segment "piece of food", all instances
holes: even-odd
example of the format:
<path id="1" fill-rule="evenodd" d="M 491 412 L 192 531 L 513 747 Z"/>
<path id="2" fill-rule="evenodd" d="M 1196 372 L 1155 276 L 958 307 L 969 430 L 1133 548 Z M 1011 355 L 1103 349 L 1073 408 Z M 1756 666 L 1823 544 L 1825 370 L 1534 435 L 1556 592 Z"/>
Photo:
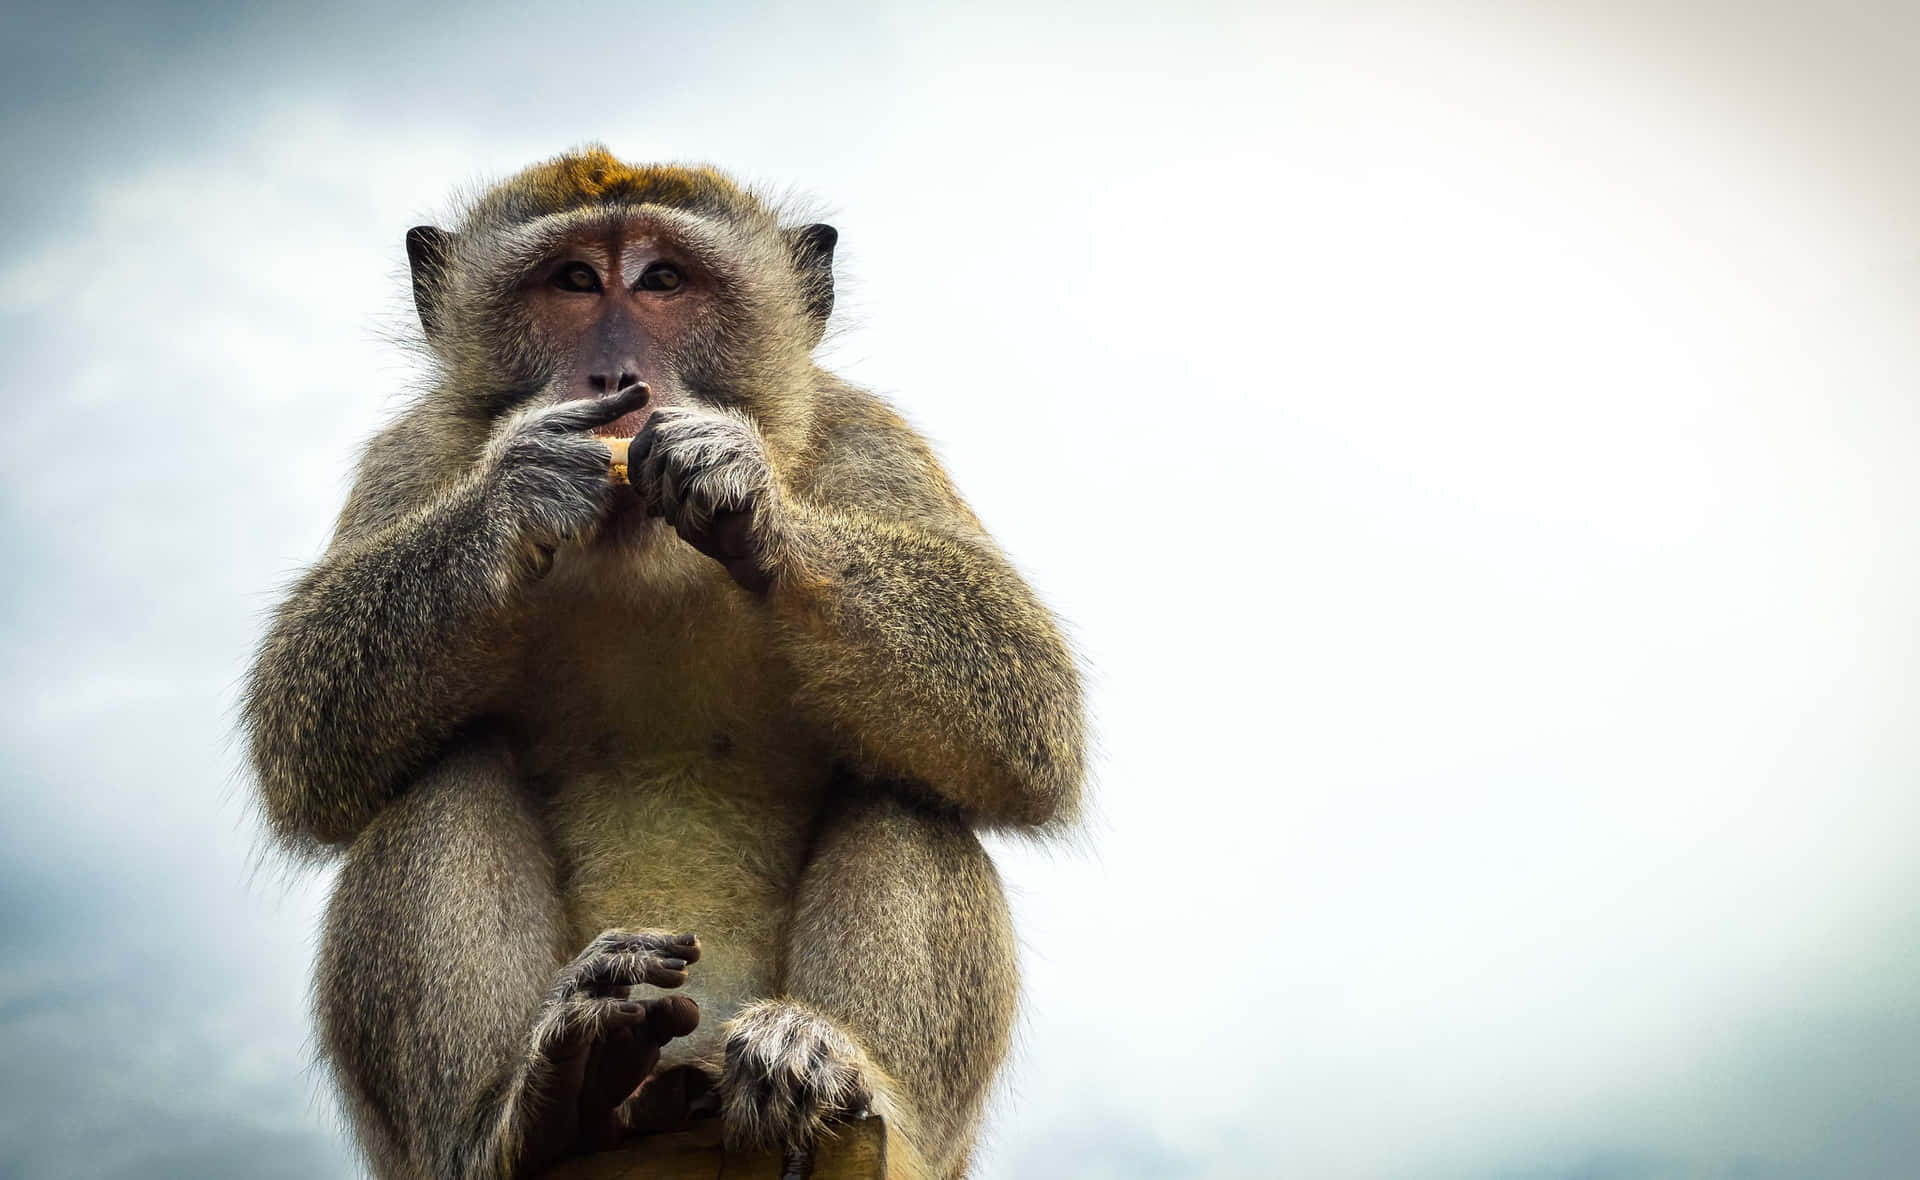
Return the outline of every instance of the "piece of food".
<path id="1" fill-rule="evenodd" d="M 626 484 L 630 482 L 628 476 L 628 457 L 631 439 L 605 438 L 601 440 L 609 447 L 611 455 L 611 477 L 614 483 Z"/>

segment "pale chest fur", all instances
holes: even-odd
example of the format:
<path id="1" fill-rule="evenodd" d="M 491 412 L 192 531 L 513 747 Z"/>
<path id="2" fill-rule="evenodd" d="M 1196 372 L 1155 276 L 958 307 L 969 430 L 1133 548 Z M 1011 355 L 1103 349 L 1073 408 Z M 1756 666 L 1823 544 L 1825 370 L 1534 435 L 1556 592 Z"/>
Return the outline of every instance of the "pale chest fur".
<path id="1" fill-rule="evenodd" d="M 662 537 L 642 555 L 576 554 L 543 582 L 532 604 L 524 641 L 517 725 L 521 763 L 547 810 L 575 947 L 610 927 L 692 931 L 700 936 L 704 954 L 685 989 L 702 1007 L 701 1030 L 674 1056 L 697 1057 L 716 1049 L 720 1025 L 744 1001 L 777 992 L 781 940 L 827 780 L 828 761 L 813 732 L 794 712 L 792 679 L 775 646 L 771 620 L 717 565 L 672 538 Z"/>

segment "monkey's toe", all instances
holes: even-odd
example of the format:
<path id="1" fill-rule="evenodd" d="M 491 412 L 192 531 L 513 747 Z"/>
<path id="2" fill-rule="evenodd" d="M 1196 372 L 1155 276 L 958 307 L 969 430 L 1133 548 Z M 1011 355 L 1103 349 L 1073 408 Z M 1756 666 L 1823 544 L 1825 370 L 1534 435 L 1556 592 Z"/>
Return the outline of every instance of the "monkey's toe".
<path id="1" fill-rule="evenodd" d="M 577 1099 L 580 1146 L 587 1150 L 600 1150 L 617 1143 L 626 1130 L 620 1109 L 630 1095 L 641 1086 L 658 1061 L 661 1044 L 648 1034 L 645 1024 L 616 1028 L 595 1044 L 586 1062 Z"/>
<path id="2" fill-rule="evenodd" d="M 691 1034 L 697 1028 L 699 1021 L 699 1007 L 691 998 L 683 996 L 664 996 L 646 1002 L 648 1034 L 655 1037 L 659 1044 Z"/>
<path id="3" fill-rule="evenodd" d="M 563 988 L 604 997 L 641 983 L 671 989 L 687 982 L 689 966 L 700 958 L 700 944 L 693 934 L 669 934 L 664 932 L 609 930 L 597 936 L 563 973 Z"/>
<path id="4" fill-rule="evenodd" d="M 627 1104 L 657 1067 L 664 1044 L 697 1028 L 699 1007 L 687 997 L 667 996 L 643 1002 L 607 997 L 578 995 L 554 1005 L 542 1023 L 535 1075 L 538 1079 L 529 1096 L 529 1145 L 534 1158 L 545 1159 L 562 1150 L 598 1151 L 616 1144 L 628 1131 Z"/>

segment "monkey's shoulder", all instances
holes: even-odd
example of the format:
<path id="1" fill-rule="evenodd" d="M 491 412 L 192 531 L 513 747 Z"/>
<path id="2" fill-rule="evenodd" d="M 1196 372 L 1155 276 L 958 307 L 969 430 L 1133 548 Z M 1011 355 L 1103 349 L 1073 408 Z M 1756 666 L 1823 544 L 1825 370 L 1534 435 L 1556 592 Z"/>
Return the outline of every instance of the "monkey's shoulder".
<path id="1" fill-rule="evenodd" d="M 427 506 L 453 486 L 466 471 L 474 451 L 485 443 L 485 429 L 452 417 L 428 400 L 398 415 L 369 438 L 356 465 L 352 487 L 336 523 L 336 537 L 343 541 L 354 541 Z"/>
<path id="2" fill-rule="evenodd" d="M 838 379 L 829 379 L 817 390 L 809 452 L 810 459 L 795 488 L 804 497 L 829 508 L 873 509 L 877 507 L 913 518 L 931 521 L 951 520 L 976 524 L 926 439 L 892 405 L 874 393 Z"/>

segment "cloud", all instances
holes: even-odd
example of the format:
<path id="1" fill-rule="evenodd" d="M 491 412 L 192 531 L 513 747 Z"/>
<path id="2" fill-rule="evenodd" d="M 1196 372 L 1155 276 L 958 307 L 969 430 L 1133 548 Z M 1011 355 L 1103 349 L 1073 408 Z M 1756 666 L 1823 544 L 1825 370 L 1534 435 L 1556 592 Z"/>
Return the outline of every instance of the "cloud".
<path id="1" fill-rule="evenodd" d="M 0 433 L 0 787 L 0 1151 L 15 1176 L 341 1174 L 348 1157 L 307 1069 L 306 968 L 324 882 L 262 873 L 230 733 L 233 688 L 275 592 L 323 543 L 355 447 L 409 387 L 399 236 L 458 185 L 595 136 L 632 155 L 710 158 L 833 200 L 854 295 L 834 362 L 902 403 L 1088 654 L 1103 745 L 1096 823 L 1076 851 L 998 847 L 1027 946 L 1024 1040 L 981 1175 L 1890 1176 L 1916 1149 L 1914 879 L 1914 451 L 1920 151 L 1891 112 L 1910 108 L 1894 8 L 1819 19 L 1764 7 L 1723 14 L 1708 53 L 1693 11 L 1580 7 L 1550 18 L 1390 7 L 786 12 L 694 16 L 655 7 L 526 21 L 518 11 L 128 7 L 111 18 L 47 8 L 8 46 L 0 315 L 7 429 Z"/>

